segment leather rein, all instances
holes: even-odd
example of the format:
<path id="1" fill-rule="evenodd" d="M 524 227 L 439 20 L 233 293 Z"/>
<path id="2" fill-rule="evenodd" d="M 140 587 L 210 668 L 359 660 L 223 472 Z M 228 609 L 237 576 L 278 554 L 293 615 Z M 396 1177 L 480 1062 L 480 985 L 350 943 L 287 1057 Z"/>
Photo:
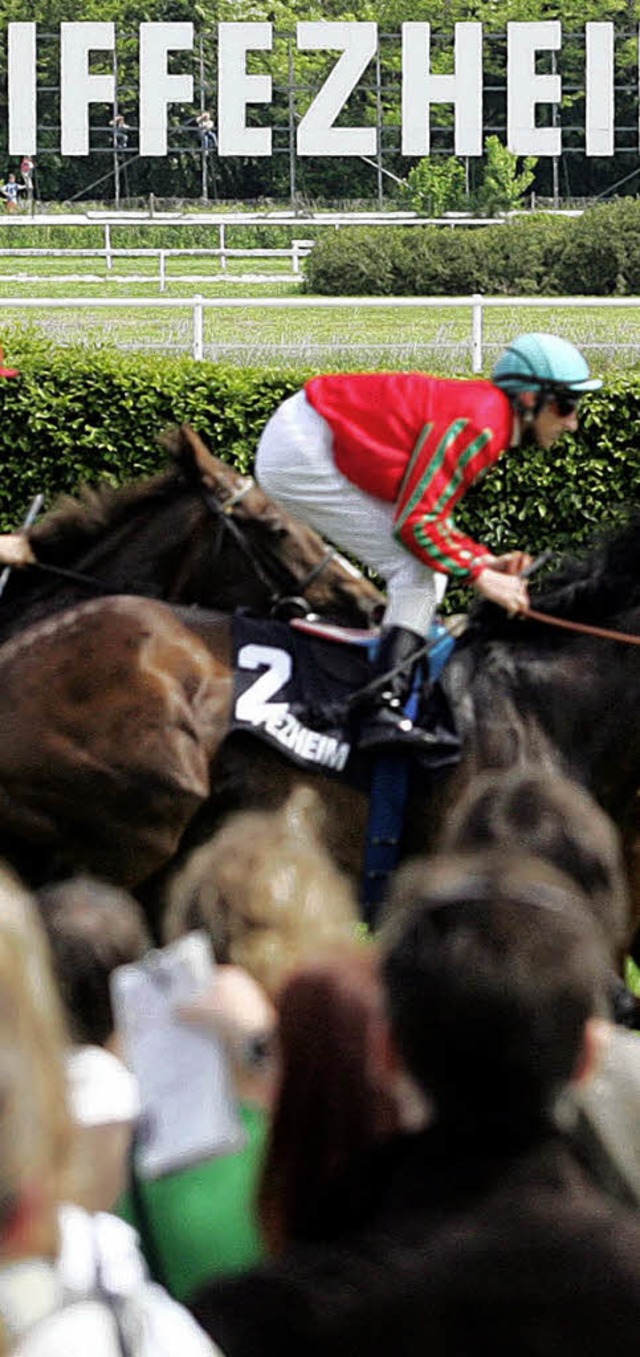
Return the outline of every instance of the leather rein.
<path id="1" fill-rule="evenodd" d="M 607 640 L 632 645 L 640 645 L 640 636 L 629 633 L 617 631 L 602 627 L 573 621 L 557 617 L 528 607 L 520 616 L 524 619 L 529 619 L 558 628 Z"/>

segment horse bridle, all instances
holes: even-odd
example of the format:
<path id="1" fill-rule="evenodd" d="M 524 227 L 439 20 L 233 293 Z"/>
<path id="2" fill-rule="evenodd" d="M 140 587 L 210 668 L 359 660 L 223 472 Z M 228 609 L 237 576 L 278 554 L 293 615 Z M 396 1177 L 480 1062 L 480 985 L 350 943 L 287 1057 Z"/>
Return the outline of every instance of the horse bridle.
<path id="1" fill-rule="evenodd" d="M 260 559 L 243 532 L 234 515 L 235 508 L 242 502 L 255 486 L 254 477 L 246 476 L 240 484 L 224 501 L 220 502 L 210 489 L 203 487 L 201 492 L 204 503 L 231 535 L 234 541 L 250 563 L 257 578 L 264 586 L 269 596 L 269 616 L 308 617 L 312 615 L 306 595 L 307 591 L 338 554 L 334 548 L 327 547 L 325 553 L 300 582 L 296 580 L 291 570 L 272 552 L 266 549 L 267 564 Z M 282 592 L 290 585 L 293 580 L 297 593 Z"/>
<path id="2" fill-rule="evenodd" d="M 201 497 L 206 507 L 231 534 L 236 544 L 249 561 L 256 576 L 263 585 L 268 595 L 271 616 L 279 615 L 309 617 L 313 615 L 305 596 L 308 589 L 337 555 L 336 549 L 329 548 L 301 581 L 297 581 L 288 567 L 284 565 L 274 553 L 270 553 L 268 569 L 259 558 L 246 538 L 233 515 L 235 509 L 255 486 L 254 478 L 248 475 L 232 493 L 221 503 L 209 489 L 201 486 Z M 119 585 L 117 590 L 107 582 L 82 572 L 36 560 L 28 567 L 88 588 L 99 594 L 111 595 L 115 592 L 125 594 L 130 591 Z M 297 590 L 295 594 L 284 592 L 290 585 L 292 580 Z"/>

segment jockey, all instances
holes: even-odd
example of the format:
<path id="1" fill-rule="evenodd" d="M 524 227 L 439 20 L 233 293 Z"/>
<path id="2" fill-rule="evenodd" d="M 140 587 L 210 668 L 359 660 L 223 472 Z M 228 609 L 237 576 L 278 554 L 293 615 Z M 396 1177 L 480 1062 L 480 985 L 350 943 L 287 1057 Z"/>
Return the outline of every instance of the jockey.
<path id="1" fill-rule="evenodd" d="M 22 533 L 0 534 L 0 566 L 23 566 L 33 562 L 35 558 L 26 535 Z M 20 371 L 4 366 L 4 356 L 3 351 L 0 347 L 0 380 L 18 377 Z"/>
<path id="2" fill-rule="evenodd" d="M 429 745 L 429 735 L 412 725 L 403 710 L 412 682 L 411 656 L 420 649 L 450 577 L 469 581 L 480 595 L 515 614 L 528 607 L 528 594 L 521 572 L 531 559 L 521 550 L 498 556 L 463 534 L 455 525 L 451 513 L 468 488 L 507 450 L 532 440 L 546 450 L 564 433 L 578 430 L 577 403 L 582 394 L 600 387 L 579 350 L 562 338 L 542 333 L 521 335 L 507 346 L 494 367 L 491 381 L 442 379 L 418 373 L 336 374 L 316 377 L 280 405 L 265 427 L 257 450 L 256 473 L 267 492 L 343 549 L 351 551 L 386 580 L 388 600 L 377 666 L 380 676 L 402 664 L 404 668 L 366 707 L 359 739 L 360 749 L 375 750 L 399 743 L 419 749 Z"/>

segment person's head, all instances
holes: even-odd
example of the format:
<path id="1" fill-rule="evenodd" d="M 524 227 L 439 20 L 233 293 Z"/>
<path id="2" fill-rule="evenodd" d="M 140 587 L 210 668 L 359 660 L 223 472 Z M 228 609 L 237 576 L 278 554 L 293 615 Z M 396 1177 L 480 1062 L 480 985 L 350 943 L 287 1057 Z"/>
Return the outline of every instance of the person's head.
<path id="1" fill-rule="evenodd" d="M 448 816 L 440 841 L 441 850 L 448 853 L 494 849 L 514 849 L 541 858 L 569 876 L 584 894 L 591 911 L 603 932 L 611 957 L 616 958 L 628 932 L 629 916 L 628 893 L 620 837 L 610 818 L 584 789 L 558 773 L 539 768 L 515 768 L 478 774 Z"/>
<path id="2" fill-rule="evenodd" d="M 377 1027 L 383 1020 L 383 999 L 374 945 L 353 943 L 346 949 L 335 950 L 294 972 L 283 986 L 278 1003 L 278 1083 L 265 1162 L 258 1197 L 259 1214 L 265 1239 L 272 1252 L 279 1252 L 291 1243 L 322 1239 L 326 1223 L 327 1195 L 348 1166 L 399 1127 L 399 1113 L 392 1096 L 377 1076 L 373 1054 Z"/>
<path id="3" fill-rule="evenodd" d="M 425 1095 L 431 1098 L 437 1119 L 458 1139 L 473 1138 L 473 1143 L 498 1146 L 530 1137 L 552 1122 L 558 1094 L 591 1071 L 603 1028 L 598 1016 L 605 1011 L 608 963 L 602 940 L 582 895 L 569 879 L 535 858 L 496 853 L 417 860 L 400 871 L 394 883 L 382 936 L 382 967 L 392 1035 L 401 1059 Z"/>
<path id="4" fill-rule="evenodd" d="M 526 333 L 513 340 L 500 355 L 493 369 L 491 379 L 510 399 L 522 429 L 530 432 L 541 447 L 548 448 L 565 432 L 575 432 L 578 427 L 577 407 L 582 394 L 599 389 L 602 384 L 600 379 L 592 378 L 586 360 L 574 345 L 561 337 L 544 333 Z"/>
<path id="5" fill-rule="evenodd" d="M 54 969 L 72 1038 L 77 1042 L 105 1046 L 113 1035 L 114 1022 L 109 983 L 111 974 L 116 967 L 139 960 L 151 946 L 151 940 L 141 907 L 126 891 L 102 881 L 87 877 L 77 877 L 41 888 L 36 896 L 51 947 Z"/>
<path id="6" fill-rule="evenodd" d="M 177 873 L 168 890 L 164 929 L 165 941 L 171 941 L 193 928 L 203 927 L 210 936 L 217 961 L 241 965 L 273 995 L 292 968 L 322 948 L 350 940 L 358 915 L 357 903 L 350 883 L 332 862 L 317 833 L 322 810 L 316 794 L 305 787 L 295 790 L 282 808 L 276 811 L 247 811 L 233 815 L 211 840 L 193 853 L 182 870 Z"/>
<path id="7" fill-rule="evenodd" d="M 13 183 L 16 181 L 16 177 L 14 172 L 10 172 L 8 176 L 8 181 L 9 183 Z"/>
<path id="8" fill-rule="evenodd" d="M 140 1108 L 136 1082 L 114 1052 L 118 1047 L 109 980 L 115 967 L 139 960 L 152 945 L 140 906 L 122 889 L 89 877 L 77 877 L 41 888 L 36 898 L 50 941 L 55 976 L 67 1018 L 70 1035 L 75 1045 L 68 1050 L 66 1063 L 71 1115 L 74 1123 L 73 1155 L 68 1196 L 88 1210 L 110 1210 L 125 1187 L 131 1139 Z"/>

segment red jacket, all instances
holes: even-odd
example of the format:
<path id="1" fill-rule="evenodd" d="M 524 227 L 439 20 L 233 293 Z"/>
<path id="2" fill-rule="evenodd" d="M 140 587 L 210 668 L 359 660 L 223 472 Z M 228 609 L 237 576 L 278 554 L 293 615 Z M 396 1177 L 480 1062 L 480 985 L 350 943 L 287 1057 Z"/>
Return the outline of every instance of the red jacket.
<path id="1" fill-rule="evenodd" d="M 307 399 L 332 427 L 335 463 L 348 479 L 375 497 L 396 504 L 394 535 L 413 553 L 431 567 L 460 577 L 478 574 L 478 559 L 492 553 L 457 530 L 451 516 L 456 503 L 512 442 L 513 412 L 506 394 L 487 381 L 439 379 L 416 373 L 333 374 L 312 379 L 305 387 Z"/>

